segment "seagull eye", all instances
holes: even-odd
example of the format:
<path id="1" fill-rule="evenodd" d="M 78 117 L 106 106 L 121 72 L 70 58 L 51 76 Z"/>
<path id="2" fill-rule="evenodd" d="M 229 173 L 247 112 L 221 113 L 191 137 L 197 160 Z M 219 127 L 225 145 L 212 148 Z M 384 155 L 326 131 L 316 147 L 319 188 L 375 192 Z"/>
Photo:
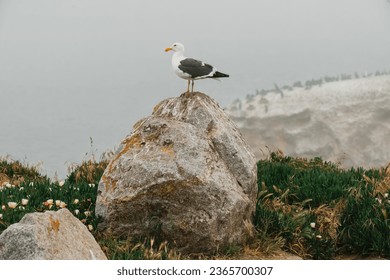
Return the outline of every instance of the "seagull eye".
<path id="1" fill-rule="evenodd" d="M 172 45 L 175 47 L 176 47 L 176 44 Z"/>

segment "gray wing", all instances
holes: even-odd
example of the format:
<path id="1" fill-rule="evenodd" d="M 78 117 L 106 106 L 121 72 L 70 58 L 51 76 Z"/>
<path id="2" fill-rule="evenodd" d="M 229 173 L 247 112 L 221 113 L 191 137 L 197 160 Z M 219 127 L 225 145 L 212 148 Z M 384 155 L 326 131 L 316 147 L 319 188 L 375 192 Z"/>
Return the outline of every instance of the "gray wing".
<path id="1" fill-rule="evenodd" d="M 189 74 L 190 76 L 191 74 L 191 78 L 195 78 L 209 75 L 213 70 L 213 66 L 191 58 L 187 58 L 183 60 L 179 64 L 178 68 L 184 72 Z"/>

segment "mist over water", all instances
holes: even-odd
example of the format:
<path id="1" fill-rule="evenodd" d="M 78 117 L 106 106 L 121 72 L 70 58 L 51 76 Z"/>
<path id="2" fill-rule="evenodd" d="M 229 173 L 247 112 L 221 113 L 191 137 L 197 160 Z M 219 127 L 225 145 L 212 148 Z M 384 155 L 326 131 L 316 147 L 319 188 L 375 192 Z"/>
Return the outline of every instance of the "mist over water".
<path id="1" fill-rule="evenodd" d="M 73 162 L 80 162 L 91 150 L 90 137 L 93 141 L 92 150 L 98 155 L 108 149 L 113 149 L 130 130 L 136 121 L 150 114 L 154 106 L 162 99 L 178 95 L 186 89 L 186 81 L 179 79 L 172 73 L 170 63 L 171 55 L 162 50 L 179 40 L 186 46 L 186 55 L 208 62 L 232 77 L 221 82 L 207 80 L 195 82 L 195 89 L 206 93 L 226 108 L 234 99 L 255 93 L 256 89 L 273 87 L 274 82 L 280 85 L 331 75 L 371 72 L 390 68 L 390 38 L 388 30 L 390 23 L 390 4 L 384 0 L 316 0 L 211 1 L 201 0 L 196 2 L 179 0 L 165 1 L 51 0 L 0 0 L 0 155 L 7 155 L 34 164 L 42 161 L 44 170 L 51 176 L 57 171 L 60 178 L 66 175 L 66 166 Z"/>

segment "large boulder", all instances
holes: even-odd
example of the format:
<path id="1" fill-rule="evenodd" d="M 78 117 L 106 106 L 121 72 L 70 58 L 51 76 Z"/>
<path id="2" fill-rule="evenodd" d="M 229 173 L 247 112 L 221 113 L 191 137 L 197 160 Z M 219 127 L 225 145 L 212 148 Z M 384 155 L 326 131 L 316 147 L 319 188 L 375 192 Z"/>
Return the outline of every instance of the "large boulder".
<path id="1" fill-rule="evenodd" d="M 8 227 L 0 236 L 0 259 L 7 260 L 78 260 L 99 259 L 106 260 L 107 258 L 93 237 L 86 227 L 66 209 L 62 209 L 56 212 L 54 211 L 47 211 L 43 213 L 31 213 L 24 216 L 19 223 L 14 224 Z"/>
<path id="2" fill-rule="evenodd" d="M 251 222 L 255 206 L 257 190 L 257 173 L 255 158 L 234 124 L 211 98 L 201 93 L 195 93 L 165 100 L 155 107 L 153 114 L 135 124 L 133 132 L 125 138 L 105 171 L 99 184 L 96 211 L 96 215 L 101 216 L 102 221 L 99 227 L 104 232 L 114 236 L 139 237 L 149 236 L 174 243 L 177 249 L 184 253 L 211 253 L 229 246 L 243 244 L 252 233 L 253 228 Z"/>

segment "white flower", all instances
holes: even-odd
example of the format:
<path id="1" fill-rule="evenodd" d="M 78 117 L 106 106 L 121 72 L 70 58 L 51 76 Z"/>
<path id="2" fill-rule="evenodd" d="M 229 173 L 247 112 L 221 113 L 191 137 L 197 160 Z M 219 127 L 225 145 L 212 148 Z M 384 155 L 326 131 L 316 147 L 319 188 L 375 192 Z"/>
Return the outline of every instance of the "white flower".
<path id="1" fill-rule="evenodd" d="M 384 196 L 386 198 L 388 198 L 389 194 L 387 193 L 385 193 Z"/>
<path id="2" fill-rule="evenodd" d="M 49 199 L 45 202 L 49 205 L 53 205 L 53 199 Z"/>
<path id="3" fill-rule="evenodd" d="M 375 199 L 380 205 L 382 202 L 383 201 L 379 198 L 375 198 Z"/>
<path id="4" fill-rule="evenodd" d="M 5 211 L 6 210 L 6 206 L 4 205 L 2 205 L 2 210 Z"/>
<path id="5" fill-rule="evenodd" d="M 24 206 L 26 206 L 28 204 L 29 200 L 27 199 L 22 199 L 21 205 L 22 204 Z"/>
<path id="6" fill-rule="evenodd" d="M 322 239 L 322 236 L 320 235 L 316 235 L 317 240 L 318 239 Z"/>
<path id="7" fill-rule="evenodd" d="M 3 214 L 0 214 L 0 219 L 3 219 Z"/>
<path id="8" fill-rule="evenodd" d="M 80 211 L 77 209 L 75 210 L 74 211 L 75 215 L 79 215 Z"/>
<path id="9" fill-rule="evenodd" d="M 61 201 L 59 206 L 62 208 L 65 208 L 67 205 L 65 202 Z"/>
<path id="10" fill-rule="evenodd" d="M 17 207 L 17 203 L 15 202 L 8 202 L 8 207 L 12 209 L 15 209 Z"/>
<path id="11" fill-rule="evenodd" d="M 93 226 L 92 225 L 88 225 L 89 232 L 90 231 L 94 230 L 93 229 Z"/>
<path id="12" fill-rule="evenodd" d="M 316 223 L 315 222 L 311 222 L 310 224 L 311 228 L 315 229 L 314 228 L 316 227 Z"/>
<path id="13" fill-rule="evenodd" d="M 95 184 L 91 184 L 93 183 L 89 184 L 88 183 L 89 187 L 95 187 Z"/>
<path id="14" fill-rule="evenodd" d="M 65 182 L 63 180 L 58 183 L 61 188 L 63 186 Z"/>
<path id="15" fill-rule="evenodd" d="M 74 199 L 74 202 L 72 203 L 77 204 L 79 203 L 79 199 Z"/>
<path id="16" fill-rule="evenodd" d="M 8 181 L 7 183 L 6 181 L 5 186 L 8 188 L 12 187 L 12 186 Z"/>
<path id="17" fill-rule="evenodd" d="M 84 214 L 86 217 L 90 216 L 91 214 L 91 212 L 89 211 L 85 211 Z"/>
<path id="18" fill-rule="evenodd" d="M 24 187 L 20 187 L 19 190 L 20 191 L 24 190 Z"/>
<path id="19" fill-rule="evenodd" d="M 58 208 L 60 206 L 61 200 L 55 200 L 55 204 Z"/>
<path id="20" fill-rule="evenodd" d="M 34 186 L 34 184 L 35 183 L 31 182 L 30 181 L 29 186 L 33 187 L 31 186 Z"/>

